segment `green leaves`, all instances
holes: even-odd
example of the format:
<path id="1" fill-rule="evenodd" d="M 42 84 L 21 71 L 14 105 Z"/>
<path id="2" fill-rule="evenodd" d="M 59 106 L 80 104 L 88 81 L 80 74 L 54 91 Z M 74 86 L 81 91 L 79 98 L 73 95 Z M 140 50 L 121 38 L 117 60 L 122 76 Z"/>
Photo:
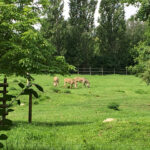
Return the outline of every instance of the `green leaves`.
<path id="1" fill-rule="evenodd" d="M 4 134 L 1 134 L 0 136 L 0 140 L 7 140 L 8 138 L 9 137 Z"/>
<path id="2" fill-rule="evenodd" d="M 101 66 L 112 67 L 120 66 L 120 64 L 123 64 L 124 65 L 128 63 L 126 57 L 127 57 L 129 53 L 127 48 L 126 47 L 126 42 L 125 38 L 126 32 L 125 15 L 124 4 L 121 4 L 119 0 L 101 0 L 99 11 L 100 15 L 99 21 L 99 25 L 97 28 L 97 32 L 99 51 L 99 64 L 101 64 Z"/>
<path id="3" fill-rule="evenodd" d="M 1 142 L 0 144 L 0 148 L 3 148 L 4 146 Z"/>
<path id="4" fill-rule="evenodd" d="M 7 112 L 13 112 L 15 110 L 13 109 L 8 109 Z"/>
<path id="5" fill-rule="evenodd" d="M 16 100 L 18 105 L 22 104 L 21 103 L 21 101 L 20 100 Z"/>
<path id="6" fill-rule="evenodd" d="M 25 86 L 24 84 L 20 82 L 20 83 L 17 84 L 23 89 Z"/>
<path id="7" fill-rule="evenodd" d="M 38 98 L 39 96 L 37 92 L 35 90 L 31 89 L 30 92 L 32 94 L 36 97 L 34 98 Z"/>
<path id="8" fill-rule="evenodd" d="M 35 87 L 36 85 L 36 87 L 39 91 L 44 92 L 43 88 L 39 85 L 37 84 L 33 84 Z"/>

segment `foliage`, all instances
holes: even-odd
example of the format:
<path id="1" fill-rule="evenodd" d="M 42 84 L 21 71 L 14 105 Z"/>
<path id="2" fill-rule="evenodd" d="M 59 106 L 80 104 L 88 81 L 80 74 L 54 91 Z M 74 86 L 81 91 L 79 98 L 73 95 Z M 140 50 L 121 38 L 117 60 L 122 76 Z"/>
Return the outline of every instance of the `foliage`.
<path id="1" fill-rule="evenodd" d="M 131 70 L 138 75 L 149 85 L 150 81 L 150 50 L 150 39 L 149 41 L 150 35 L 150 28 L 149 30 L 150 24 L 150 6 L 150 2 L 146 0 L 144 1 L 142 1 L 141 4 L 140 8 L 137 14 L 137 17 L 142 21 L 148 22 L 148 26 L 146 31 L 145 34 L 144 41 L 140 41 L 138 45 L 132 50 L 134 56 L 134 60 L 136 64 L 135 66 L 130 67 Z"/>
<path id="2" fill-rule="evenodd" d="M 97 35 L 99 46 L 99 56 L 103 57 L 99 60 L 101 64 L 107 66 L 107 67 L 124 66 L 127 64 L 128 52 L 126 48 L 127 47 L 127 43 L 125 33 L 126 32 L 125 17 L 124 5 L 119 2 L 121 1 L 117 0 L 111 0 L 113 1 L 107 0 L 102 0 L 100 4 L 99 12 L 100 14 L 99 22 L 99 26 L 97 28 Z"/>
<path id="3" fill-rule="evenodd" d="M 138 44 L 138 42 L 146 40 L 145 39 L 145 33 L 148 27 L 148 26 L 147 22 L 140 21 L 136 16 L 131 16 L 126 22 L 126 33 L 129 40 L 129 44 L 131 49 L 136 45 Z"/>
<path id="4" fill-rule="evenodd" d="M 24 83 L 21 82 L 17 84 L 21 87 L 19 88 L 22 88 L 22 90 L 18 97 L 21 95 L 26 95 L 33 94 L 35 98 L 38 98 L 39 96 L 39 94 L 35 91 L 33 87 L 37 87 L 35 88 L 42 92 L 44 92 L 44 90 L 40 85 L 33 82 L 34 80 L 34 78 L 29 74 L 28 73 L 26 77 L 27 81 L 27 82 L 26 86 Z"/>
<path id="5" fill-rule="evenodd" d="M 15 73 L 16 75 L 20 75 L 24 76 L 27 72 L 34 73 L 54 73 L 54 69 L 59 68 L 61 74 L 62 73 L 68 73 L 70 69 L 74 68 L 73 67 L 66 63 L 64 58 L 54 57 L 55 49 L 51 42 L 49 41 L 37 30 L 34 27 L 35 24 L 39 23 L 39 15 L 38 7 L 34 6 L 31 1 L 26 3 L 21 1 L 20 5 L 16 5 L 15 2 L 5 4 L 0 6 L 0 12 L 2 12 L 0 18 L 0 50 L 1 48 L 0 55 L 0 64 L 1 72 L 8 73 L 6 74 Z M 62 66 L 57 66 L 56 64 L 61 62 Z M 55 68 L 51 66 L 55 65 Z M 65 72 L 62 71 L 65 70 Z M 63 67 L 65 68 L 60 68 Z"/>
<path id="6" fill-rule="evenodd" d="M 66 51 L 64 45 L 65 36 L 66 28 L 66 24 L 64 20 L 63 14 L 63 10 L 64 4 L 63 0 L 47 0 L 47 5 L 43 5 L 43 16 L 46 16 L 42 18 L 40 22 L 41 22 L 41 26 L 40 31 L 44 38 L 45 38 L 54 45 L 55 49 L 56 47 L 55 55 L 60 56 L 58 55 L 63 56 Z"/>
<path id="7" fill-rule="evenodd" d="M 67 51 L 65 55 L 67 62 L 76 66 L 89 66 L 93 55 L 94 47 L 94 40 L 93 36 L 94 26 L 94 15 L 97 2 L 97 0 L 82 0 L 78 1 L 74 0 L 70 0 L 69 6 L 70 8 L 70 13 L 69 11 L 70 16 L 69 21 L 67 27 L 68 33 L 67 31 L 66 38 L 66 44 L 65 42 L 66 49 Z"/>
<path id="8" fill-rule="evenodd" d="M 33 87 L 36 87 L 39 91 L 44 92 L 43 88 L 38 84 L 37 84 L 33 82 L 34 80 L 34 79 L 28 72 L 26 75 L 27 82 L 26 86 L 24 83 L 21 82 L 17 84 L 22 88 L 22 89 L 21 93 L 17 96 L 17 98 L 21 95 L 28 95 L 29 97 L 29 113 L 28 120 L 30 124 L 32 121 L 32 96 L 33 94 L 35 98 L 39 98 L 39 95 L 36 90 L 35 91 Z M 19 105 L 20 105 L 20 100 L 17 100 Z M 38 102 L 34 102 L 34 104 L 38 104 Z"/>

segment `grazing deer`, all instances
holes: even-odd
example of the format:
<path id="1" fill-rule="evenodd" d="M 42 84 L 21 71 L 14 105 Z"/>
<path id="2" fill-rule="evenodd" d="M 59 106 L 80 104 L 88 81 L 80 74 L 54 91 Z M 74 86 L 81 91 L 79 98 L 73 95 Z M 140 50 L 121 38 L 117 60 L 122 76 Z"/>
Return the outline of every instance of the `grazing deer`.
<path id="1" fill-rule="evenodd" d="M 58 77 L 54 77 L 53 80 L 53 84 L 54 86 L 58 86 L 59 82 L 59 78 Z"/>
<path id="2" fill-rule="evenodd" d="M 74 83 L 75 85 L 75 83 L 74 79 L 69 78 L 65 78 L 64 81 L 64 87 L 66 87 L 66 84 L 69 84 L 70 86 L 71 89 Z"/>
<path id="3" fill-rule="evenodd" d="M 75 82 L 75 86 L 77 87 L 77 82 L 83 83 L 84 86 L 89 88 L 90 86 L 90 84 L 88 80 L 82 77 L 76 77 L 74 78 Z"/>

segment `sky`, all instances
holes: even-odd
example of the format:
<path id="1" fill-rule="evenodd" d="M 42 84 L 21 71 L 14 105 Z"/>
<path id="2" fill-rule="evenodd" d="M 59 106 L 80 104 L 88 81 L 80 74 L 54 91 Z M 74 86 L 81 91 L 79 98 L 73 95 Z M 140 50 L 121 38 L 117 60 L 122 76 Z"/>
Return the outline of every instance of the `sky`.
<path id="1" fill-rule="evenodd" d="M 125 7 L 125 18 L 127 19 L 131 17 L 129 16 L 135 15 L 133 14 L 137 14 L 136 13 L 138 9 L 139 8 L 135 8 L 135 7 L 130 5 L 129 7 Z M 69 16 L 69 8 L 68 1 L 70 0 L 64 0 L 64 13 L 63 14 L 66 20 Z M 101 0 L 98 0 L 98 2 L 95 14 L 95 25 L 97 26 L 98 25 L 97 21 L 99 16 L 98 11 L 98 10 L 100 3 Z"/>

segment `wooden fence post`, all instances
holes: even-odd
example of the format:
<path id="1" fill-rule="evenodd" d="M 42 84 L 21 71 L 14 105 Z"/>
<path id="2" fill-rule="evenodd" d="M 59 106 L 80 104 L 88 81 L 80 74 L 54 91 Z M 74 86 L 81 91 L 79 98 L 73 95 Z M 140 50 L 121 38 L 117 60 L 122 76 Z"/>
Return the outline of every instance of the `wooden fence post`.
<path id="1" fill-rule="evenodd" d="M 126 69 L 126 76 L 128 74 L 127 70 L 127 66 Z"/>
<path id="2" fill-rule="evenodd" d="M 90 75 L 92 74 L 91 71 L 91 67 L 89 67 Z"/>
<path id="3" fill-rule="evenodd" d="M 1 94 L 2 92 L 3 96 L 4 97 L 0 98 L 0 101 L 3 103 L 0 105 L 0 109 L 1 107 L 3 112 L 2 115 L 2 124 L 6 119 L 6 115 L 8 115 L 7 110 L 6 110 L 8 106 L 6 103 L 7 99 L 6 98 L 8 83 L 7 84 L 7 79 L 5 76 L 4 81 L 3 83 L 0 83 L 0 87 L 3 87 L 3 90 L 0 91 Z"/>
<path id="4" fill-rule="evenodd" d="M 79 67 L 78 69 L 78 76 L 79 74 Z"/>
<path id="5" fill-rule="evenodd" d="M 28 120 L 29 118 L 28 122 L 31 123 L 32 121 L 32 93 L 30 93 L 29 96 L 29 115 Z"/>
<path id="6" fill-rule="evenodd" d="M 102 76 L 103 74 L 103 67 L 101 68 L 102 70 Z"/>
<path id="7" fill-rule="evenodd" d="M 115 67 L 114 69 L 114 75 L 115 73 Z"/>

